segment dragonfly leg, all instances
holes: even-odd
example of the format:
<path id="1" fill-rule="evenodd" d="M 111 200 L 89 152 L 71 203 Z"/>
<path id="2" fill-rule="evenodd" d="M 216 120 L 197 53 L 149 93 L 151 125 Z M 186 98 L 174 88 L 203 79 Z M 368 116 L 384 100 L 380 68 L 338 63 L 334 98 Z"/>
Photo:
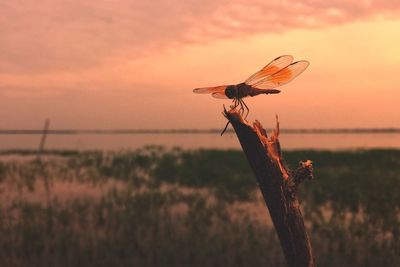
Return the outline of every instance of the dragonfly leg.
<path id="1" fill-rule="evenodd" d="M 239 98 L 235 98 L 236 103 L 235 108 L 238 107 L 239 107 L 239 110 L 238 110 L 241 115 L 241 110 L 242 108 L 241 103 Z"/>
<path id="2" fill-rule="evenodd" d="M 240 107 L 239 111 L 242 116 L 244 115 L 245 110 L 243 104 L 243 100 L 241 99 L 239 99 Z"/>
<path id="3" fill-rule="evenodd" d="M 233 101 L 234 105 L 233 104 L 233 109 L 235 109 L 239 104 L 238 99 L 235 98 Z"/>
<path id="4" fill-rule="evenodd" d="M 245 108 L 247 113 L 246 112 L 246 116 L 244 118 L 246 119 L 249 113 L 249 109 L 245 102 L 242 100 L 241 101 Z"/>

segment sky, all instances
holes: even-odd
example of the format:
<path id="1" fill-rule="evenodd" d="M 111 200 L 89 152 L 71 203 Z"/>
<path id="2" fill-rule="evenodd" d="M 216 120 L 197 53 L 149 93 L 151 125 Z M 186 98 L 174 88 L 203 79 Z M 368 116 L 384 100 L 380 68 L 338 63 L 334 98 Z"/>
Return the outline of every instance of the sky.
<path id="1" fill-rule="evenodd" d="M 95 1 L 73 0 L 28 0 L 24 1 L 0 0 L 0 129 L 30 129 L 41 128 L 46 118 L 51 119 L 51 128 L 95 129 L 128 128 L 223 128 L 226 119 L 222 116 L 222 104 L 229 105 L 229 100 L 214 99 L 208 95 L 199 95 L 192 92 L 193 88 L 240 83 L 277 56 L 291 54 L 298 60 L 307 60 L 311 63 L 306 71 L 290 83 L 279 88 L 282 92 L 276 95 L 262 95 L 244 100 L 250 108 L 249 120 L 259 119 L 265 126 L 273 126 L 277 113 L 282 128 L 323 128 L 400 127 L 400 1 L 349 0 L 269 1 L 253 0 L 221 1 L 168 0 L 150 1 L 128 0 L 101 0 Z"/>

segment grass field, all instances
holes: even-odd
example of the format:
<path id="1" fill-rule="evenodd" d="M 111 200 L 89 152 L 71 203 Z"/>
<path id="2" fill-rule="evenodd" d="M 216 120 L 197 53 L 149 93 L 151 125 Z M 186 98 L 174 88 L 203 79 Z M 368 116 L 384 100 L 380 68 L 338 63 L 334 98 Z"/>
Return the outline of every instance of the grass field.
<path id="1" fill-rule="evenodd" d="M 159 147 L 148 147 L 135 151 L 103 152 L 49 151 L 38 158 L 33 151 L 4 151 L 0 153 L 0 197 L 1 201 L 0 218 L 0 266 L 285 266 L 280 246 L 259 192 L 254 177 L 242 152 L 234 150 L 165 150 Z M 305 218 L 318 266 L 400 266 L 400 150 L 330 151 L 285 151 L 284 156 L 290 168 L 295 169 L 299 160 L 313 159 L 315 179 L 302 184 L 299 192 Z"/>

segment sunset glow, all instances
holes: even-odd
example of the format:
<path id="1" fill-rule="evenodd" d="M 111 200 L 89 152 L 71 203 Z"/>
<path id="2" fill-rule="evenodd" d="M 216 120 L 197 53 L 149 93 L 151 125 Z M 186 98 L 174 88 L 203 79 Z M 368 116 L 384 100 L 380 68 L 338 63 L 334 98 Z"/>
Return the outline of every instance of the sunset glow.
<path id="1" fill-rule="evenodd" d="M 395 1 L 316 1 L 299 3 L 291 0 L 273 4 L 254 1 L 203 1 L 199 2 L 161 1 L 147 3 L 140 1 L 48 1 L 33 1 L 20 2 L 6 1 L 0 4 L 0 129 L 40 128 L 45 118 L 51 118 L 53 128 L 218 128 L 224 125 L 225 120 L 221 114 L 222 104 L 229 105 L 229 101 L 193 94 L 192 88 L 240 83 L 277 56 L 291 54 L 298 60 L 307 60 L 311 63 L 306 71 L 291 83 L 281 87 L 282 92 L 277 95 L 263 95 L 245 100 L 251 108 L 249 118 L 274 123 L 275 114 L 279 114 L 282 128 L 400 127 L 400 74 L 400 4 Z"/>

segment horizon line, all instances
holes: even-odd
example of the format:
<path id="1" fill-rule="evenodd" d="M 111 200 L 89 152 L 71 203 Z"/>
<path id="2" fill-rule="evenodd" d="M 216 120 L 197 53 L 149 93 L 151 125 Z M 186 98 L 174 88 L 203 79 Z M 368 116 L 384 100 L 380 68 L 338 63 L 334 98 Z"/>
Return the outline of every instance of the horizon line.
<path id="1" fill-rule="evenodd" d="M 76 134 L 207 134 L 220 133 L 221 129 L 212 128 L 208 129 L 183 128 L 181 129 L 48 129 L 47 134 L 71 135 Z M 280 133 L 291 134 L 329 134 L 336 133 L 341 134 L 350 133 L 400 133 L 400 128 L 390 127 L 385 128 L 288 128 L 280 129 Z M 43 134 L 44 129 L 0 129 L 0 135 L 11 135 L 15 134 L 18 135 Z M 233 133 L 234 129 L 228 129 L 226 133 Z M 273 130 L 268 127 L 267 131 Z"/>

